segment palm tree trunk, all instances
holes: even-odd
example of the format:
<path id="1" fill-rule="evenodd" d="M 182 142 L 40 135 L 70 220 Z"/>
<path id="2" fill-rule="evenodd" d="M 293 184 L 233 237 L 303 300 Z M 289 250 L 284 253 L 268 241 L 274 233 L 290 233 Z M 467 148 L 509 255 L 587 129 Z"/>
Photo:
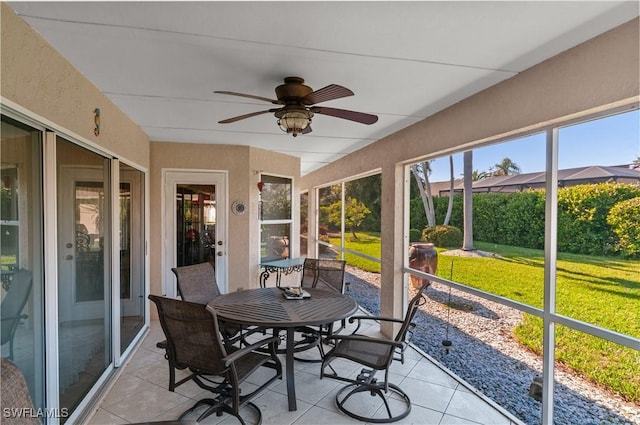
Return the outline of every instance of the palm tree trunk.
<path id="1" fill-rule="evenodd" d="M 410 168 L 418 186 L 419 191 L 422 201 L 428 226 L 435 227 L 435 215 L 428 176 L 428 164 L 426 161 L 422 166 L 424 181 L 421 177 L 418 172 L 417 164 L 412 165 Z"/>
<path id="2" fill-rule="evenodd" d="M 473 205 L 472 207 L 473 193 L 472 188 L 473 160 L 472 151 L 465 151 L 463 156 L 464 160 L 464 179 L 463 188 L 464 186 L 463 194 L 464 198 L 463 207 L 463 226 L 464 230 L 463 235 L 463 243 L 462 250 L 474 250 L 473 241 Z"/>
<path id="3" fill-rule="evenodd" d="M 450 184 L 449 199 L 447 211 L 445 219 L 443 225 L 448 226 L 452 213 L 453 204 L 454 188 L 454 175 L 453 156 L 451 155 L 449 156 L 450 170 Z"/>

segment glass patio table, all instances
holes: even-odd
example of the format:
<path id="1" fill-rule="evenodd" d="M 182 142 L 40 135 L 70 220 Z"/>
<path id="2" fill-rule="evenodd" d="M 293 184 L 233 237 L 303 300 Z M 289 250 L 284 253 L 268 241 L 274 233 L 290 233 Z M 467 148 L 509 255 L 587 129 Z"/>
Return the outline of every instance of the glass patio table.
<path id="1" fill-rule="evenodd" d="M 256 326 L 273 329 L 274 335 L 278 335 L 281 330 L 286 330 L 285 369 L 289 410 L 293 411 L 297 410 L 294 375 L 294 359 L 295 347 L 294 334 L 297 327 L 328 324 L 351 316 L 358 310 L 358 304 L 350 297 L 335 291 L 313 288 L 304 289 L 311 295 L 309 298 L 292 300 L 285 298 L 283 289 L 276 287 L 252 289 L 221 295 L 209 301 L 208 305 L 215 310 L 217 316 L 227 322 L 242 325 Z"/>
<path id="2" fill-rule="evenodd" d="M 259 264 L 263 270 L 260 275 L 260 286 L 265 289 L 266 285 L 266 281 L 271 273 L 276 273 L 276 286 L 279 287 L 281 283 L 281 278 L 283 274 L 288 275 L 294 272 L 302 271 L 304 264 L 305 257 L 294 257 L 296 258 L 281 259 L 273 261 L 264 261 Z"/>

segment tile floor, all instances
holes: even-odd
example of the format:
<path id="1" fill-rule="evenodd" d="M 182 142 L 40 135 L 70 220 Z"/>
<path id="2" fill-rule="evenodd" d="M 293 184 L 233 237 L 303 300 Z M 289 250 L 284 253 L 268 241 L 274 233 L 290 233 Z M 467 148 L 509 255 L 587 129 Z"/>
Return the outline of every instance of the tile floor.
<path id="1" fill-rule="evenodd" d="M 101 402 L 99 407 L 88 421 L 87 425 L 121 424 L 175 419 L 198 399 L 208 397 L 207 393 L 191 382 L 179 386 L 174 393 L 168 391 L 168 367 L 162 351 L 154 345 L 165 338 L 158 322 L 154 321 L 148 334 Z M 441 369 L 414 349 L 409 349 L 405 363 L 394 362 L 392 366 L 392 381 L 402 387 L 411 396 L 412 408 L 409 416 L 395 424 L 500 424 L 511 425 L 518 422 L 484 400 L 471 389 Z M 298 409 L 292 412 L 288 411 L 285 380 L 275 382 L 253 401 L 262 410 L 263 424 L 299 425 L 310 424 L 355 424 L 360 423 L 343 414 L 335 407 L 334 398 L 337 391 L 346 384 L 326 378 L 319 380 L 319 363 L 295 362 L 295 377 Z M 220 416 L 212 415 L 200 422 L 204 424 L 236 424 L 240 422 L 228 415 Z M 343 372 L 356 373 L 360 368 L 352 363 L 338 359 L 333 364 Z M 375 397 L 367 397 L 368 402 L 361 407 L 367 410 L 379 409 Z M 250 424 L 255 419 L 252 409 L 242 411 L 243 418 Z M 194 421 L 201 410 L 196 410 L 195 414 L 191 414 L 185 419 Z M 377 325 L 364 332 L 372 335 L 378 331 Z M 309 350 L 308 355 L 317 355 L 317 351 Z M 251 376 L 245 385 L 250 385 Z"/>

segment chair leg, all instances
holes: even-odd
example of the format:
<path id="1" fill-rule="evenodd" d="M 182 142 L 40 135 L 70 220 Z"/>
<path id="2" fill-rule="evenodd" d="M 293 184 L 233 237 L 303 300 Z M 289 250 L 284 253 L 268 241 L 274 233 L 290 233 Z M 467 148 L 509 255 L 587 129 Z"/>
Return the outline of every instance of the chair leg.
<path id="1" fill-rule="evenodd" d="M 226 413 L 237 418 L 242 425 L 246 425 L 245 420 L 241 417 L 239 413 L 234 411 L 234 409 L 230 407 L 228 403 L 229 401 L 227 397 L 218 397 L 220 398 L 212 399 L 208 398 L 199 400 L 189 409 L 182 413 L 178 419 L 178 421 L 182 421 L 186 416 L 194 411 L 202 405 L 210 405 L 196 420 L 197 424 L 215 412 L 217 416 L 221 416 Z M 258 425 L 262 423 L 262 413 L 258 406 L 251 402 L 245 404 L 255 410 L 257 415 L 257 420 L 255 423 Z"/>
<path id="2" fill-rule="evenodd" d="M 207 404 L 212 406 L 216 404 L 216 400 L 214 399 L 203 399 L 199 400 L 190 408 L 185 411 L 179 416 L 178 421 L 180 421 L 187 415 L 202 405 Z M 206 410 L 208 411 L 210 408 Z"/>
<path id="3" fill-rule="evenodd" d="M 9 360 L 13 361 L 14 359 L 13 339 L 13 336 L 12 334 L 9 344 L 9 357 L 8 355 Z"/>
<path id="4" fill-rule="evenodd" d="M 411 412 L 411 401 L 407 394 L 400 388 L 394 384 L 388 384 L 389 392 L 393 394 L 404 401 L 406 405 L 405 410 L 394 416 L 391 410 L 382 385 L 351 384 L 344 387 L 337 393 L 335 399 L 337 408 L 347 415 L 362 422 L 373 423 L 388 423 L 397 421 L 406 417 Z M 377 418 L 361 416 L 349 410 L 345 405 L 351 396 L 368 391 L 373 396 L 378 396 L 383 400 L 388 418 Z M 348 391 L 344 397 L 341 396 Z"/>
<path id="5" fill-rule="evenodd" d="M 169 381 L 169 391 L 174 392 L 175 388 L 175 370 L 171 364 L 169 362 L 169 376 L 170 374 Z"/>

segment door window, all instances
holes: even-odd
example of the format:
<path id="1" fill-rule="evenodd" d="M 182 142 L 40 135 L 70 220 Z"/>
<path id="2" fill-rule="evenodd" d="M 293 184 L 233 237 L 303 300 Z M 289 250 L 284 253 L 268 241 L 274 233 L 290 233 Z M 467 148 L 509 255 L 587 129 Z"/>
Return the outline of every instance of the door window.
<path id="1" fill-rule="evenodd" d="M 261 262 L 290 258 L 291 256 L 291 247 L 292 207 L 292 182 L 290 178 L 272 176 L 263 174 L 261 177 L 260 190 L 261 247 Z"/>
<path id="2" fill-rule="evenodd" d="M 216 228 L 216 194 L 215 185 L 178 184 L 176 196 L 176 221 L 177 267 L 208 262 L 215 266 Z"/>

